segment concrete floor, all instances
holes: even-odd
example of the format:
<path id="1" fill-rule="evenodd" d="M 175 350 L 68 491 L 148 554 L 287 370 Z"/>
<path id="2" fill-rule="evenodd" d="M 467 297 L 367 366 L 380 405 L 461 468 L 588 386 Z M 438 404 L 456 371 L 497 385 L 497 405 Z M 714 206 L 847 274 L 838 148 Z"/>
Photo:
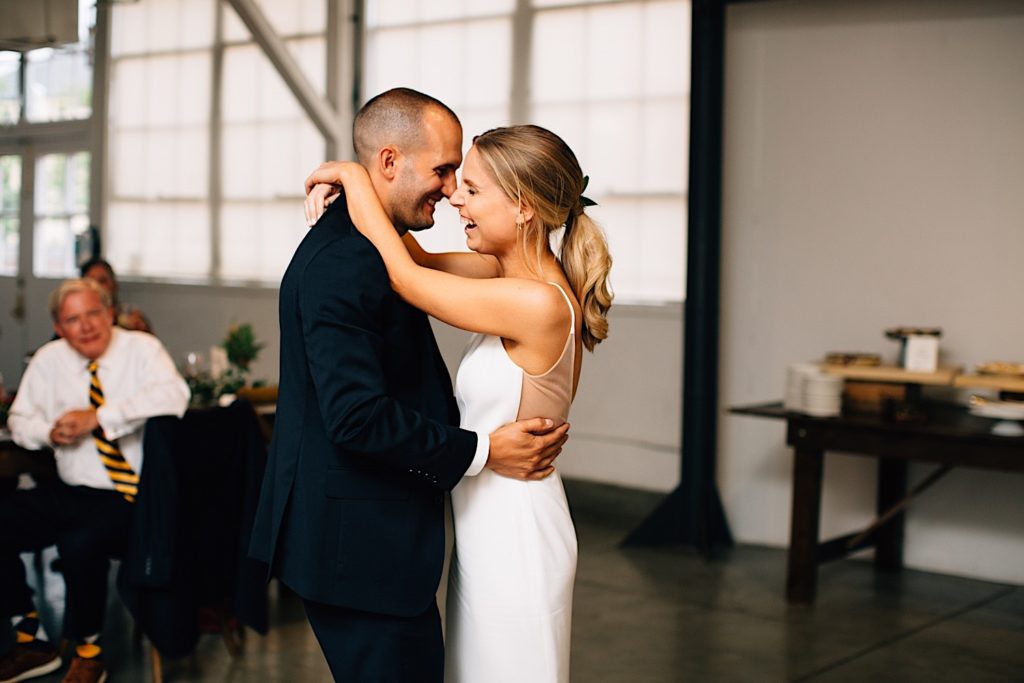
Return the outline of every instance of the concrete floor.
<path id="1" fill-rule="evenodd" d="M 918 682 L 1024 682 L 1024 588 L 913 571 L 895 575 L 876 575 L 867 561 L 843 561 L 825 566 L 820 573 L 819 599 L 813 607 L 788 607 L 783 598 L 785 551 L 741 545 L 720 561 L 708 563 L 688 551 L 673 549 L 619 549 L 619 542 L 655 505 L 660 496 L 601 485 L 567 482 L 581 548 L 576 586 L 572 660 L 574 683 L 619 683 L 711 681 Z M 330 681 L 329 673 L 297 599 L 272 590 L 270 635 L 262 637 L 249 633 L 245 655 L 232 661 L 219 638 L 205 635 L 192 657 L 164 664 L 166 681 Z M 121 607 L 112 606 L 106 643 L 113 681 L 149 681 L 149 654 L 131 645 L 129 622 Z M 41 680 L 60 681 L 59 674 Z"/>

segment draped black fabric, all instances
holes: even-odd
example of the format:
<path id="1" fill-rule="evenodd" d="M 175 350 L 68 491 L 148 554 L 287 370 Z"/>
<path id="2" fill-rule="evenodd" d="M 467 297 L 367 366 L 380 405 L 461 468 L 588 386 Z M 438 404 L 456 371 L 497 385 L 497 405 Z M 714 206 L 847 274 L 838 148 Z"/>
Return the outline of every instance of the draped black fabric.
<path id="1" fill-rule="evenodd" d="M 198 614 L 201 607 L 221 609 L 261 634 L 267 631 L 266 567 L 247 557 L 247 549 L 266 460 L 266 450 L 256 414 L 246 401 L 237 401 L 229 407 L 188 411 L 181 420 L 169 416 L 148 420 L 144 440 L 144 460 L 131 544 L 120 570 L 118 584 L 122 599 L 140 628 L 165 657 L 180 657 L 193 651 L 200 634 Z"/>

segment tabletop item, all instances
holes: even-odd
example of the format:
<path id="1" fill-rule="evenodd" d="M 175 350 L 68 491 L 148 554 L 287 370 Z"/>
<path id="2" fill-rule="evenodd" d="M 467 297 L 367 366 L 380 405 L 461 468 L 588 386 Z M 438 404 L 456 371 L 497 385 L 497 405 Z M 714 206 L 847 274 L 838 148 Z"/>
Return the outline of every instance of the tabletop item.
<path id="1" fill-rule="evenodd" d="M 959 374 L 953 380 L 953 386 L 960 388 L 993 390 L 1001 393 L 1004 399 L 1024 400 L 1024 375 L 994 374 Z"/>
<path id="2" fill-rule="evenodd" d="M 973 394 L 969 400 L 969 413 L 979 416 L 1003 420 L 1024 420 L 1024 401 L 994 400 Z"/>
<path id="3" fill-rule="evenodd" d="M 844 382 L 841 377 L 822 373 L 806 377 L 804 383 L 802 412 L 812 416 L 823 417 L 838 416 L 841 411 L 841 399 Z"/>
<path id="4" fill-rule="evenodd" d="M 843 386 L 843 378 L 825 373 L 820 365 L 813 363 L 795 363 L 787 367 L 785 405 L 786 410 L 822 417 L 840 415 Z"/>
<path id="5" fill-rule="evenodd" d="M 898 365 L 906 370 L 918 372 L 933 372 L 938 369 L 939 351 L 939 339 L 942 334 L 941 328 L 933 327 L 898 327 L 885 330 L 886 337 L 900 342 L 900 347 Z"/>
<path id="6" fill-rule="evenodd" d="M 894 366 L 879 366 L 878 367 L 827 365 L 822 368 L 824 372 L 842 377 L 848 380 L 856 380 L 878 382 L 892 382 L 906 384 L 933 385 L 946 386 L 952 385 L 955 377 L 959 374 L 962 368 L 958 366 L 942 367 L 938 368 L 933 372 L 919 372 L 909 371 L 903 368 Z"/>
<path id="7" fill-rule="evenodd" d="M 873 367 L 881 365 L 881 357 L 878 353 L 856 352 L 828 352 L 825 357 L 825 363 L 829 365 L 854 366 Z"/>
<path id="8" fill-rule="evenodd" d="M 844 385 L 843 396 L 843 412 L 880 415 L 893 408 L 907 403 L 908 396 L 907 385 L 895 382 L 875 381 L 847 380 Z"/>
<path id="9" fill-rule="evenodd" d="M 898 327 L 889 328 L 884 331 L 886 337 L 895 340 L 901 340 L 911 336 L 930 336 L 941 337 L 942 333 L 942 329 L 937 327 L 920 327 L 902 326 Z"/>
<path id="10" fill-rule="evenodd" d="M 803 406 L 804 385 L 807 377 L 822 373 L 820 366 L 813 363 L 795 363 L 787 366 L 784 405 L 786 410 L 801 411 Z"/>
<path id="11" fill-rule="evenodd" d="M 986 375 L 996 375 L 1017 376 L 1024 377 L 1024 363 L 1004 361 L 990 361 L 976 365 L 976 370 L 979 374 Z"/>
<path id="12" fill-rule="evenodd" d="M 938 368 L 939 350 L 939 337 L 932 335 L 911 335 L 904 340 L 901 355 L 901 364 L 906 370 L 921 372 L 933 372 Z"/>

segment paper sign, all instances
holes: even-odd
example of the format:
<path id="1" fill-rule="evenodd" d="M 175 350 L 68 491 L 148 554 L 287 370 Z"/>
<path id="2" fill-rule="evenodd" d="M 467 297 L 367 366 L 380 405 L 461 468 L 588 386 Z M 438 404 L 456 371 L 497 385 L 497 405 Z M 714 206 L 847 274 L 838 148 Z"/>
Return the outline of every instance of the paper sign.
<path id="1" fill-rule="evenodd" d="M 904 365 L 905 370 L 919 372 L 936 372 L 938 365 L 939 337 L 931 335 L 910 335 L 905 340 Z"/>

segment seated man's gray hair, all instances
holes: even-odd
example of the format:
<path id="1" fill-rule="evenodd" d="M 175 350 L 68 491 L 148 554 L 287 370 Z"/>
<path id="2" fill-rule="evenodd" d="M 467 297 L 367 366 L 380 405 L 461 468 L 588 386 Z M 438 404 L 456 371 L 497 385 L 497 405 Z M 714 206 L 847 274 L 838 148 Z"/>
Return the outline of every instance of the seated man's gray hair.
<path id="1" fill-rule="evenodd" d="M 99 295 L 103 307 L 110 308 L 112 303 L 109 293 L 93 280 L 77 278 L 64 281 L 51 294 L 49 298 L 49 309 L 53 321 L 58 323 L 61 308 L 66 297 L 73 293 L 91 291 Z"/>

